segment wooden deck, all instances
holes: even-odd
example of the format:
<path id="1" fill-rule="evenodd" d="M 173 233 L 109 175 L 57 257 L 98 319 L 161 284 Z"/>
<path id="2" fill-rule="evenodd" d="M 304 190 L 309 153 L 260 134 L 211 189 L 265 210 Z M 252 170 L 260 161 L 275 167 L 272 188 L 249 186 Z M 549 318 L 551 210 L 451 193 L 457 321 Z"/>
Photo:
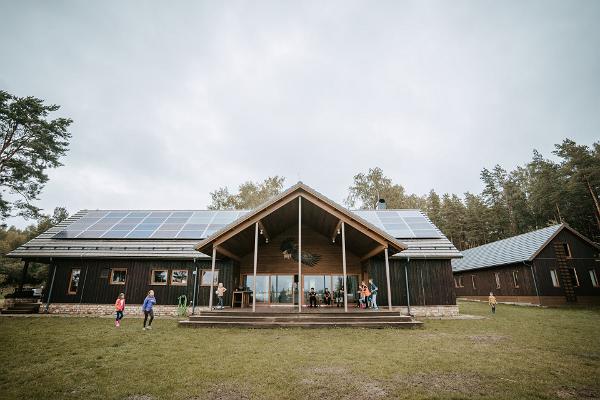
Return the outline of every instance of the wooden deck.
<path id="1" fill-rule="evenodd" d="M 248 311 L 232 311 L 228 310 L 214 311 L 204 311 L 199 314 L 190 316 L 188 320 L 178 322 L 183 327 L 231 327 L 264 328 L 294 327 L 311 328 L 352 327 L 369 328 L 414 328 L 421 327 L 423 323 L 415 320 L 409 316 L 400 315 L 398 312 L 358 310 L 345 313 L 334 309 L 310 310 L 300 312 L 265 309 L 256 312 Z"/>

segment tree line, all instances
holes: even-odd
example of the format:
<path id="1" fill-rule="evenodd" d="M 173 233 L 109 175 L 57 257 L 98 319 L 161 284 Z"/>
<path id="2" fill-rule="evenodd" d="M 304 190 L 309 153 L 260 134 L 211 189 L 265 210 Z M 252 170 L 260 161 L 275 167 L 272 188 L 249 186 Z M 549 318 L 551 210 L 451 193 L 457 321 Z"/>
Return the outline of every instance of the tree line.
<path id="1" fill-rule="evenodd" d="M 483 168 L 480 174 L 482 189 L 480 193 L 465 192 L 462 196 L 454 193 L 438 194 L 433 188 L 428 194 L 422 195 L 407 193 L 403 186 L 385 175 L 381 168 L 376 167 L 355 175 L 344 202 L 347 207 L 363 209 L 375 208 L 380 197 L 386 200 L 388 208 L 416 208 L 425 211 L 429 217 L 453 243 L 458 248 L 463 250 L 558 223 L 567 223 L 584 235 L 596 241 L 600 240 L 600 209 L 598 197 L 600 190 L 600 142 L 596 142 L 591 146 L 577 144 L 574 140 L 566 139 L 561 143 L 555 145 L 554 155 L 556 160 L 546 158 L 534 149 L 532 160 L 508 172 L 499 164 L 490 169 Z M 231 193 L 227 187 L 222 187 L 211 193 L 210 209 L 252 209 L 282 191 L 285 178 L 276 175 L 261 182 L 244 182 L 236 193 Z"/>

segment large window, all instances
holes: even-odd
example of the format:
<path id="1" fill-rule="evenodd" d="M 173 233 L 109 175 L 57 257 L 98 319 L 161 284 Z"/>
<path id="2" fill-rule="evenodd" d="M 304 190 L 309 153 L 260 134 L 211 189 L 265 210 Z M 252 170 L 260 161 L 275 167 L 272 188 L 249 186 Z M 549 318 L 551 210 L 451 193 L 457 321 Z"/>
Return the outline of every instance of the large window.
<path id="1" fill-rule="evenodd" d="M 201 286 L 211 286 L 211 277 L 213 286 L 217 286 L 219 281 L 219 270 L 215 270 L 214 278 L 212 275 L 212 270 L 202 270 L 201 273 Z"/>
<path id="2" fill-rule="evenodd" d="M 570 268 L 568 269 L 571 279 L 571 281 L 574 287 L 579 287 L 580 285 L 577 273 L 575 269 L 576 268 Z"/>
<path id="3" fill-rule="evenodd" d="M 68 294 L 76 294 L 79 285 L 81 270 L 79 269 L 72 269 L 71 272 L 69 282 L 68 290 Z"/>
<path id="4" fill-rule="evenodd" d="M 126 281 L 127 273 L 127 269 L 123 268 L 116 268 L 111 270 L 110 280 L 110 284 L 115 285 L 125 285 Z"/>
<path id="5" fill-rule="evenodd" d="M 514 270 L 512 274 L 513 276 L 513 280 L 514 286 L 515 288 L 519 288 L 519 280 L 518 271 Z"/>
<path id="6" fill-rule="evenodd" d="M 558 274 L 556 269 L 551 269 L 553 270 L 550 270 L 551 277 L 553 286 L 556 287 L 560 287 L 559 279 L 558 278 Z"/>
<path id="7" fill-rule="evenodd" d="M 151 285 L 167 285 L 168 281 L 168 270 L 164 269 L 154 269 L 152 270 L 151 271 Z"/>
<path id="8" fill-rule="evenodd" d="M 500 275 L 498 272 L 495 272 L 495 277 L 496 289 L 500 289 L 501 288 Z"/>
<path id="9" fill-rule="evenodd" d="M 596 272 L 596 270 L 595 269 L 591 269 L 587 272 L 589 272 L 589 274 L 593 287 L 600 287 L 600 286 Z"/>
<path id="10" fill-rule="evenodd" d="M 188 270 L 172 270 L 171 275 L 171 285 L 180 286 L 185 286 L 187 285 L 188 275 Z"/>

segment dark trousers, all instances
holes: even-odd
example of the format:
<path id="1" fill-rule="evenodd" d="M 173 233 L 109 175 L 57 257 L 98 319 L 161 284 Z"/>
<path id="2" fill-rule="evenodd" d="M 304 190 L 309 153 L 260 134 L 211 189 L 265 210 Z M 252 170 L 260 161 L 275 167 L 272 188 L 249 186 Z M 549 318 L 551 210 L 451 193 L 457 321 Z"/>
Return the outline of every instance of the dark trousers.
<path id="1" fill-rule="evenodd" d="M 123 317 L 123 311 L 116 311 L 116 321 L 120 321 Z"/>
<path id="2" fill-rule="evenodd" d="M 492 305 L 492 313 L 495 314 L 496 309 L 496 305 Z"/>
<path id="3" fill-rule="evenodd" d="M 154 316 L 153 310 L 148 311 L 144 310 L 144 327 L 149 326 L 151 326 Z M 146 325 L 148 318 L 149 317 L 150 317 L 147 325 Z"/>
<path id="4" fill-rule="evenodd" d="M 311 297 L 313 296 L 309 297 L 310 305 L 310 307 L 316 307 L 317 305 L 316 297 Z"/>

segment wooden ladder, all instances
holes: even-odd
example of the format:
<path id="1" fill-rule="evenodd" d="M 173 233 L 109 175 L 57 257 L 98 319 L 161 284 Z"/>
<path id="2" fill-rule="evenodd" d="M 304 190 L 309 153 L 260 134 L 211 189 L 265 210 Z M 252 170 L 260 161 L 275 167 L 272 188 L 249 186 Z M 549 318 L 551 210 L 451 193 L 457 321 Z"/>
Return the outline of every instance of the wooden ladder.
<path id="1" fill-rule="evenodd" d="M 566 258 L 566 255 L 564 249 L 563 244 L 559 242 L 554 242 L 554 248 L 556 257 L 560 276 L 561 285 L 563 288 L 567 302 L 577 302 L 577 298 L 575 293 L 574 288 Z"/>

